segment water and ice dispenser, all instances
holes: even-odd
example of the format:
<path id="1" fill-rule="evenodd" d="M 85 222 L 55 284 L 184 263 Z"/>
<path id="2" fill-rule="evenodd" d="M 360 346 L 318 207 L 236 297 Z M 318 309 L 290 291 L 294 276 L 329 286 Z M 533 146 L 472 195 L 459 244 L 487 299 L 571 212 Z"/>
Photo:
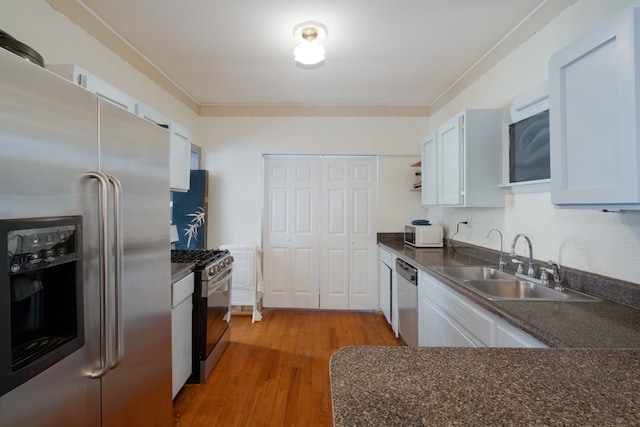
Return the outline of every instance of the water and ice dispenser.
<path id="1" fill-rule="evenodd" d="M 84 344 L 82 245 L 82 216 L 0 220 L 0 247 L 5 248 L 0 254 L 0 353 L 0 395 L 9 391 L 73 352 Z"/>

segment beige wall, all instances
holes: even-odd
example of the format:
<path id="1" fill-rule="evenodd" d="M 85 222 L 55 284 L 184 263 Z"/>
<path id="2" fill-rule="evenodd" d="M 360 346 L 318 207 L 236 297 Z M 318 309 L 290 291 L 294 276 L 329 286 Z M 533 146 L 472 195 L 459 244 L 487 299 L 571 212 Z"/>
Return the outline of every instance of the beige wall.
<path id="1" fill-rule="evenodd" d="M 475 226 L 470 230 L 462 228 L 456 239 L 491 248 L 498 249 L 500 240 L 493 234 L 490 239 L 486 238 L 488 230 L 494 227 L 504 231 L 506 251 L 516 233 L 524 232 L 530 236 L 533 244 L 535 258 L 543 260 L 555 259 L 563 265 L 640 284 L 640 268 L 637 260 L 640 253 L 640 212 L 604 213 L 597 210 L 577 210 L 557 209 L 550 202 L 550 194 L 545 193 L 506 195 L 506 208 L 500 209 L 427 209 L 425 215 L 441 215 L 450 232 L 454 232 L 458 221 L 472 217 Z M 464 108 L 508 108 L 514 96 L 547 79 L 547 65 L 551 55 L 629 3 L 629 0 L 580 0 L 568 8 L 542 30 L 501 61 L 462 93 L 430 118 L 432 128 Z M 518 243 L 518 252 L 524 254 L 524 243 Z"/>
<path id="2" fill-rule="evenodd" d="M 408 165 L 418 159 L 420 150 L 418 142 L 427 130 L 427 118 L 410 117 L 203 117 L 201 134 L 206 136 L 203 142 L 204 161 L 210 177 L 209 203 L 210 207 L 208 241 L 213 246 L 224 244 L 261 244 L 262 154 L 299 154 L 380 155 L 379 231 L 398 231 L 404 221 L 422 214 L 418 193 L 409 193 L 409 185 L 413 178 L 413 171 Z"/>
<path id="3" fill-rule="evenodd" d="M 186 106 L 97 40 L 54 9 L 44 0 L 1 0 L 0 5 L 0 28 L 22 42 L 30 46 L 43 56 L 46 64 L 76 64 L 106 81 L 167 117 L 190 129 L 196 142 L 199 140 L 198 129 L 199 116 Z"/>

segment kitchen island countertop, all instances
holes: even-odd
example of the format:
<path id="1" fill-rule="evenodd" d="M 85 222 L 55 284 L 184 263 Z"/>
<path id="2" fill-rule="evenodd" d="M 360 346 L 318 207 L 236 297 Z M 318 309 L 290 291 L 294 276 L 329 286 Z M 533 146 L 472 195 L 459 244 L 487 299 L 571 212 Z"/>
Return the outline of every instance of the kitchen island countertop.
<path id="1" fill-rule="evenodd" d="M 640 425 L 640 350 L 587 349 L 420 348 L 403 347 L 345 347 L 333 354 L 331 360 L 331 392 L 335 426 L 522 425 Z"/>

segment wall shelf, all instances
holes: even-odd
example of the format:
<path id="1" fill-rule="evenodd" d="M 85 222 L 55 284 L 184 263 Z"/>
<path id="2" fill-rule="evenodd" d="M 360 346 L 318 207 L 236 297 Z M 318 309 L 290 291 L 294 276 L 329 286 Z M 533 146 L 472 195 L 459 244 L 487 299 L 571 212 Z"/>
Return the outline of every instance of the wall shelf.
<path id="1" fill-rule="evenodd" d="M 419 160 L 410 164 L 410 167 L 415 168 L 421 168 L 421 160 Z M 415 187 L 410 189 L 411 192 L 421 192 L 423 188 L 419 187 Z M 416 172 L 416 176 L 417 175 L 421 172 Z"/>

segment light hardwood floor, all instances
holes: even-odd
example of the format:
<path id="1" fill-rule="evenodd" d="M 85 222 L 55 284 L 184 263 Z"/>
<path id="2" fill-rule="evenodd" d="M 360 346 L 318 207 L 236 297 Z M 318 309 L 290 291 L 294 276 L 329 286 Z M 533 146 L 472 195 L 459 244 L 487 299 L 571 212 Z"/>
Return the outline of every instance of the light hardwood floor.
<path id="1" fill-rule="evenodd" d="M 231 341 L 205 384 L 201 385 L 186 385 L 174 401 L 174 427 L 211 426 L 332 426 L 332 419 L 329 376 L 329 362 L 331 354 L 341 347 L 352 345 L 400 345 L 381 313 L 366 312 L 318 311 L 305 311 L 272 309 L 263 311 L 263 321 L 251 324 L 251 316 L 236 316 L 232 318 Z"/>

